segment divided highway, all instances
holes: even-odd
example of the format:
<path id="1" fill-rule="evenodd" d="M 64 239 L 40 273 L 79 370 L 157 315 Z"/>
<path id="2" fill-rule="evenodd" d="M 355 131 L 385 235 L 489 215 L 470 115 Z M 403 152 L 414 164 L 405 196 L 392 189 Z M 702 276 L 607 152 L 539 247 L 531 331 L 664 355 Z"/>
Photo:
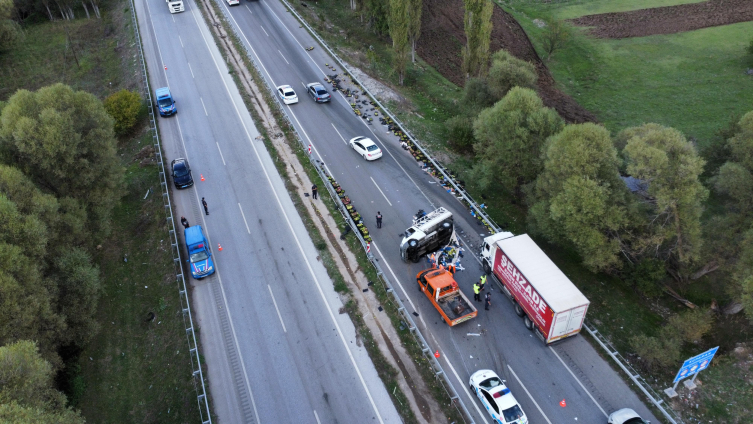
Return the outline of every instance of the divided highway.
<path id="1" fill-rule="evenodd" d="M 202 225 L 212 247 L 217 273 L 201 281 L 191 279 L 192 301 L 208 376 L 212 412 L 221 422 L 234 423 L 397 423 L 401 422 L 388 394 L 365 350 L 356 343 L 355 329 L 346 314 L 340 314 L 341 302 L 329 278 L 263 143 L 256 138 L 259 134 L 194 2 L 185 2 L 185 12 L 171 15 L 164 1 L 135 0 L 152 89 L 168 86 L 175 98 L 178 114 L 159 119 L 165 164 L 181 156 L 189 161 L 196 184 L 191 188 L 173 192 L 176 217 L 185 216 L 191 225 Z M 206 198 L 209 214 L 204 213 L 200 200 Z"/>
<path id="2" fill-rule="evenodd" d="M 324 75 L 335 73 L 324 66 L 335 62 L 278 0 L 243 1 L 239 6 L 228 7 L 224 1 L 216 0 L 262 68 L 262 74 L 270 86 L 288 84 L 296 89 L 300 103 L 284 107 L 304 140 L 313 146 L 313 154 L 323 162 L 328 173 L 336 178 L 364 217 L 374 239 L 373 250 L 391 279 L 397 283 L 406 307 L 418 313 L 417 323 L 434 350 L 440 350 L 442 363 L 476 422 L 488 422 L 488 415 L 468 389 L 468 377 L 478 369 L 491 368 L 504 378 L 533 423 L 606 423 L 608 413 L 628 406 L 653 422 L 659 422 L 625 382 L 581 335 L 548 348 L 525 328 L 508 301 L 496 287 L 492 287 L 492 307 L 490 311 L 480 310 L 478 318 L 452 328 L 443 323 L 433 307 L 417 289 L 415 276 L 426 264 L 406 264 L 400 260 L 398 247 L 402 232 L 410 225 L 412 216 L 419 209 L 431 210 L 441 205 L 453 212 L 457 231 L 468 251 L 462 265 L 467 268 L 456 276 L 460 286 L 467 294 L 483 272 L 477 255 L 485 231 L 458 201 L 439 186 L 434 179 L 420 169 L 414 159 L 399 147 L 398 140 L 377 122 L 369 126 L 355 114 L 341 93 L 334 93 L 330 104 L 315 104 L 305 93 L 304 84 L 316 81 L 324 83 Z M 366 162 L 346 145 L 349 139 L 361 135 L 371 137 L 385 153 L 378 161 Z M 384 217 L 383 228 L 376 229 L 374 218 L 378 210 Z M 313 51 L 305 51 L 307 46 L 317 46 Z"/>

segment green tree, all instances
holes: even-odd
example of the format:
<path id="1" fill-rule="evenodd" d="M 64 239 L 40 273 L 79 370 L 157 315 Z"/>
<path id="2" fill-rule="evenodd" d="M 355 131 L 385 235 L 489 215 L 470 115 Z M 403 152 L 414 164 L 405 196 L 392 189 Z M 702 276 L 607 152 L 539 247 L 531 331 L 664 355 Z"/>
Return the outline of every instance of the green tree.
<path id="1" fill-rule="evenodd" d="M 24 38 L 24 34 L 20 26 L 12 18 L 14 7 L 13 0 L 0 0 L 0 51 L 8 49 L 12 47 Z"/>
<path id="2" fill-rule="evenodd" d="M 463 115 L 457 115 L 445 121 L 445 128 L 449 146 L 454 150 L 460 153 L 469 153 L 473 151 L 475 140 L 473 133 L 473 118 Z"/>
<path id="3" fill-rule="evenodd" d="M 737 133 L 727 141 L 727 146 L 729 153 L 729 160 L 721 166 L 716 176 L 712 180 L 717 191 L 728 196 L 732 200 L 726 204 L 734 214 L 744 214 L 748 224 L 751 218 L 750 211 L 753 206 L 753 112 L 749 112 L 742 117 L 737 125 Z"/>
<path id="4" fill-rule="evenodd" d="M 0 347 L 0 421 L 7 422 L 40 422 L 81 423 L 85 422 L 77 413 L 67 408 L 65 396 L 53 388 L 53 380 L 54 374 L 52 365 L 41 357 L 34 342 L 26 341 L 21 341 Z M 58 417 L 58 421 L 52 420 Z"/>
<path id="5" fill-rule="evenodd" d="M 100 328 L 95 318 L 101 287 L 98 267 L 92 265 L 90 255 L 78 248 L 73 248 L 57 258 L 55 264 L 55 274 L 57 278 L 59 313 L 65 318 L 68 328 L 66 334 L 67 340 L 79 346 L 83 346 L 90 341 Z"/>
<path id="6" fill-rule="evenodd" d="M 620 255 L 623 248 L 620 235 L 628 229 L 632 206 L 627 195 L 627 190 L 619 175 L 617 154 L 608 131 L 603 127 L 590 123 L 575 125 L 568 125 L 559 133 L 548 139 L 545 148 L 543 170 L 536 180 L 533 190 L 532 205 L 529 210 L 528 219 L 532 230 L 556 242 L 572 244 L 581 256 L 585 265 L 592 271 L 616 269 L 621 266 Z"/>
<path id="7" fill-rule="evenodd" d="M 392 40 L 394 53 L 393 60 L 393 64 L 399 80 L 399 84 L 403 86 L 408 57 L 409 36 L 410 14 L 410 5 L 409 0 L 389 0 L 390 5 L 389 18 L 389 26 L 390 36 Z"/>
<path id="8" fill-rule="evenodd" d="M 464 89 L 463 96 L 460 102 L 461 105 L 460 112 L 466 116 L 475 118 L 481 110 L 488 108 L 494 105 L 502 97 L 496 97 L 491 91 L 489 85 L 485 79 L 473 77 L 467 80 Z"/>
<path id="9" fill-rule="evenodd" d="M 500 184 L 514 192 L 518 197 L 522 196 L 521 187 L 533 181 L 542 170 L 542 148 L 546 139 L 560 131 L 564 124 L 557 112 L 544 106 L 542 101 L 532 89 L 515 87 L 500 101 L 491 108 L 483 110 L 474 122 L 474 136 L 477 141 L 474 147 L 478 161 L 473 170 L 480 185 L 485 188 L 493 184 Z"/>
<path id="10" fill-rule="evenodd" d="M 115 120 L 114 129 L 115 133 L 119 135 L 123 135 L 128 133 L 134 127 L 143 108 L 143 101 L 140 95 L 135 92 L 123 89 L 107 97 L 104 102 L 105 111 Z"/>
<path id="11" fill-rule="evenodd" d="M 680 270 L 697 258 L 702 244 L 700 218 L 703 211 L 703 203 L 708 195 L 708 190 L 701 184 L 699 177 L 703 171 L 704 160 L 699 157 L 693 145 L 677 130 L 655 124 L 646 124 L 641 126 L 627 129 L 620 133 L 619 138 L 627 140 L 623 154 L 626 159 L 628 174 L 648 183 L 648 193 L 652 199 L 650 216 L 647 217 L 648 235 L 645 239 L 651 241 L 642 244 L 652 245 L 654 251 L 664 251 L 671 263 L 669 271 L 677 279 L 681 281 L 687 280 Z"/>
<path id="12" fill-rule="evenodd" d="M 466 36 L 466 44 L 463 49 L 462 53 L 463 59 L 463 70 L 467 78 L 481 76 L 485 74 L 487 69 L 489 58 L 489 50 L 492 27 L 491 20 L 494 8 L 494 4 L 488 0 L 464 0 L 465 9 L 464 18 L 464 28 Z"/>
<path id="13" fill-rule="evenodd" d="M 101 102 L 92 95 L 82 91 L 75 91 L 61 83 L 32 92 L 20 90 L 11 97 L 0 118 L 0 161 L 17 167 L 39 186 L 60 198 L 71 197 L 86 205 L 88 219 L 95 233 L 102 234 L 108 230 L 111 211 L 120 196 L 123 174 L 123 169 L 116 154 L 116 142 L 113 132 L 113 120 L 106 112 Z"/>
<path id="14" fill-rule="evenodd" d="M 502 99 L 514 86 L 535 89 L 538 76 L 534 65 L 528 62 L 514 57 L 508 52 L 504 50 L 499 50 L 492 55 L 492 63 L 488 75 L 487 80 L 491 93 L 498 99 Z"/>
<path id="15" fill-rule="evenodd" d="M 739 247 L 740 251 L 740 255 L 735 268 L 734 276 L 734 280 L 737 285 L 736 289 L 746 314 L 750 322 L 753 323 L 753 226 L 745 234 Z"/>
<path id="16" fill-rule="evenodd" d="M 548 60 L 557 51 L 564 47 L 571 38 L 571 31 L 569 26 L 563 21 L 551 19 L 547 19 L 545 28 L 542 35 L 542 44 Z"/>
<path id="17" fill-rule="evenodd" d="M 408 0 L 409 15 L 408 33 L 411 46 L 411 59 L 414 64 L 416 61 L 415 57 L 416 43 L 420 35 L 422 14 L 423 0 Z"/>
<path id="18" fill-rule="evenodd" d="M 361 10 L 361 23 L 365 19 L 366 26 L 370 28 L 376 35 L 383 35 L 389 32 L 389 0 L 363 0 L 363 4 Z"/>

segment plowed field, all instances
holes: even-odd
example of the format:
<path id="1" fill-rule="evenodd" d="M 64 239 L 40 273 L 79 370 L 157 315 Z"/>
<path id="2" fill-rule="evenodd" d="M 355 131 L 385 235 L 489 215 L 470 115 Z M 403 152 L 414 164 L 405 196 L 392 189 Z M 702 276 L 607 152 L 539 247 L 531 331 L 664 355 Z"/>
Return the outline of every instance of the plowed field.
<path id="1" fill-rule="evenodd" d="M 644 9 L 626 12 L 598 14 L 585 16 L 569 21 L 578 26 L 591 27 L 588 34 L 600 38 L 613 38 L 617 39 L 662 34 L 670 34 L 742 22 L 753 21 L 753 0 L 710 0 L 705 2 L 673 6 Z"/>
<path id="2" fill-rule="evenodd" d="M 465 35 L 463 27 L 464 7 L 462 0 L 433 0 L 423 2 L 421 35 L 417 44 L 417 52 L 422 58 L 436 69 L 447 79 L 460 86 L 464 86 L 465 78 L 462 71 L 461 47 L 465 44 Z M 538 92 L 546 105 L 555 109 L 567 121 L 576 123 L 597 121 L 595 116 L 581 106 L 572 98 L 556 88 L 555 82 L 548 69 L 537 54 L 525 32 L 515 19 L 499 7 L 495 7 L 492 18 L 493 27 L 490 50 L 494 52 L 502 48 L 509 51 L 518 58 L 531 62 L 536 66 L 538 73 Z"/>

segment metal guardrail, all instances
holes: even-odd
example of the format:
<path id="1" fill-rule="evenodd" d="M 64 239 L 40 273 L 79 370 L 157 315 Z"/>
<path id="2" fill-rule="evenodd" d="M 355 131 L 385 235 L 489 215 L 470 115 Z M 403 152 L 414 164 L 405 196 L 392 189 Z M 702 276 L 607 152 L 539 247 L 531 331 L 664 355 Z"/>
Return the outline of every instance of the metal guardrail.
<path id="1" fill-rule="evenodd" d="M 671 407 L 665 408 L 662 405 L 664 402 L 659 395 L 643 377 L 638 374 L 634 368 L 630 365 L 601 333 L 586 320 L 583 326 L 586 330 L 629 377 L 641 390 L 670 423 L 675 424 L 683 424 L 682 420 L 676 412 Z"/>
<path id="2" fill-rule="evenodd" d="M 189 300 L 189 294 L 187 290 L 182 265 L 181 253 L 176 232 L 164 163 L 151 94 L 146 64 L 143 51 L 135 8 L 135 0 L 131 0 L 132 21 L 142 69 L 144 95 L 147 101 L 149 117 L 156 157 L 159 163 L 160 170 L 159 174 L 164 210 L 171 240 L 174 267 L 179 290 L 179 295 L 185 331 L 189 348 L 192 370 L 192 380 L 197 396 L 197 401 L 201 418 L 203 424 L 208 424 L 212 423 L 201 364 L 201 360 L 196 339 Z"/>
<path id="3" fill-rule="evenodd" d="M 374 267 L 379 278 L 384 286 L 387 293 L 391 295 L 402 318 L 406 322 L 411 334 L 425 357 L 429 362 L 435 376 L 460 414 L 464 421 L 471 424 L 475 423 L 473 419 L 438 360 L 433 354 L 425 338 L 418 329 L 411 314 L 407 310 L 392 284 L 373 255 L 367 251 L 367 258 Z M 358 238 L 365 252 L 367 245 L 356 224 L 352 219 L 328 180 L 327 175 L 319 161 L 308 155 L 310 161 L 314 166 L 321 178 L 326 182 L 325 186 L 338 207 L 339 211 Z M 273 102 L 289 125 L 299 144 L 305 149 L 307 145 L 300 136 L 287 113 L 278 102 Z M 241 43 L 252 65 L 260 76 L 263 75 L 259 66 L 245 43 Z M 272 99 L 276 99 L 276 93 L 274 88 L 265 83 Z M 237 32 L 235 26 L 229 25 L 238 40 L 242 39 Z M 229 21 L 226 9 L 220 6 L 226 21 Z M 292 8 L 292 12 L 307 25 Z M 221 6 L 223 0 L 217 0 Z M 336 60 L 341 60 L 332 53 Z M 481 213 L 481 208 L 476 209 Z M 454 187 L 458 188 L 453 181 Z"/>

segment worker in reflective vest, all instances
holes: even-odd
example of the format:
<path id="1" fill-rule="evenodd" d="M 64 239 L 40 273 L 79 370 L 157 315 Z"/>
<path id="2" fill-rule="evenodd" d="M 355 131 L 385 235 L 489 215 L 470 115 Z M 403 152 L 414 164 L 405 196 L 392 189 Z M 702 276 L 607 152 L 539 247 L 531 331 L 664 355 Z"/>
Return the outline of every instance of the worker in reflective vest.
<path id="1" fill-rule="evenodd" d="M 481 292 L 480 287 L 478 283 L 475 283 L 473 287 L 474 295 L 474 300 L 478 302 L 482 301 L 481 300 L 480 293 Z"/>

